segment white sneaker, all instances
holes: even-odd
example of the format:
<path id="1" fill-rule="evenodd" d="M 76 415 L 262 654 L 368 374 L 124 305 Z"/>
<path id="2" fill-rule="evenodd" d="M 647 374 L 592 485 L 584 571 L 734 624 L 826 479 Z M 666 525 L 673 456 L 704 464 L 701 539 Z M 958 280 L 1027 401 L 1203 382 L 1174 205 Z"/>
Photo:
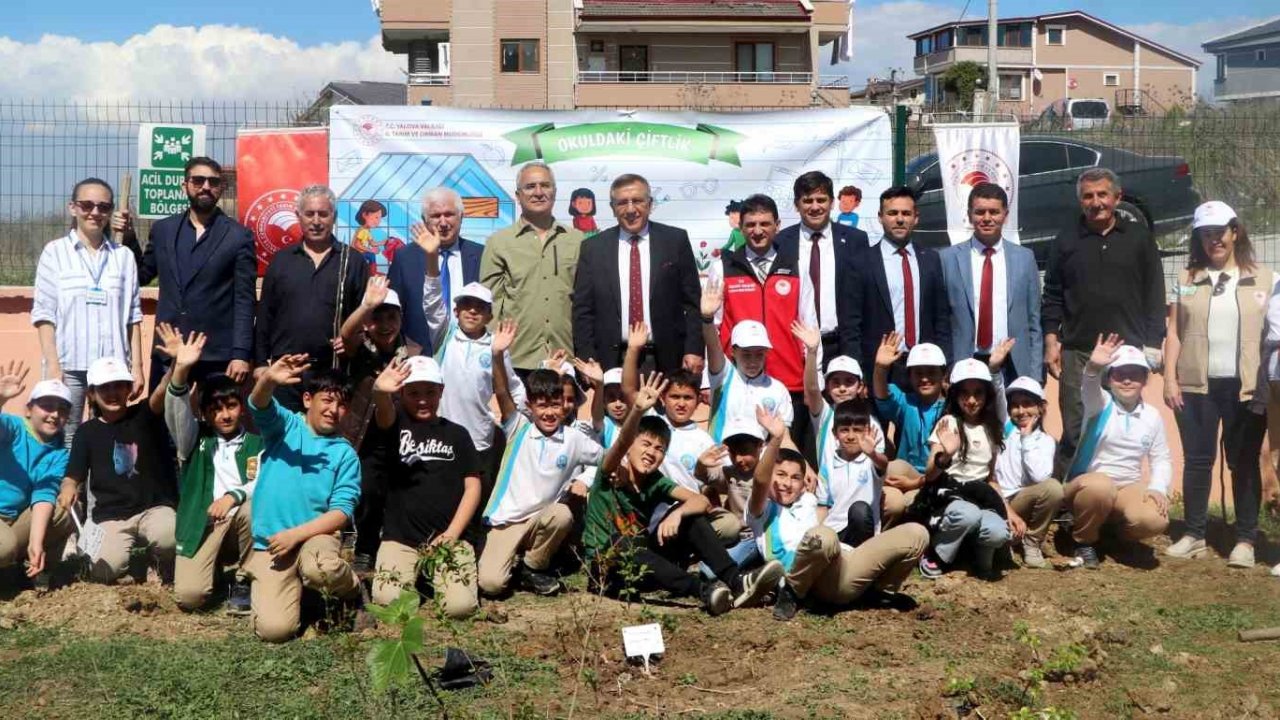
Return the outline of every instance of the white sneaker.
<path id="1" fill-rule="evenodd" d="M 1227 563 L 1229 567 L 1238 568 L 1252 568 L 1255 564 L 1255 556 L 1254 547 L 1248 543 L 1238 542 L 1234 547 L 1230 555 Z"/>
<path id="2" fill-rule="evenodd" d="M 1280 564 L 1278 564 L 1272 568 L 1270 574 L 1276 577 L 1280 577 Z"/>
<path id="3" fill-rule="evenodd" d="M 1185 534 L 1182 538 L 1165 550 L 1166 555 L 1177 558 L 1190 559 L 1205 553 L 1208 549 L 1203 539 L 1197 539 Z"/>
<path id="4" fill-rule="evenodd" d="M 1047 564 L 1038 540 L 1027 537 L 1023 539 L 1023 563 L 1025 567 L 1034 568 L 1044 568 Z"/>

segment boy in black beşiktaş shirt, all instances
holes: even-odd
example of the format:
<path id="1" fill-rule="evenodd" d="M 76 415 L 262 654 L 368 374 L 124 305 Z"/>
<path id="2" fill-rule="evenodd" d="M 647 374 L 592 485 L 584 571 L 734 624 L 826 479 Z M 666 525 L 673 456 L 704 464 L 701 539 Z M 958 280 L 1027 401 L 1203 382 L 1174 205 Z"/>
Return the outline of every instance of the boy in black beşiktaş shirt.
<path id="1" fill-rule="evenodd" d="M 146 403 L 127 405 L 134 379 L 123 360 L 108 357 L 95 360 L 88 370 L 87 381 L 97 417 L 81 426 L 75 437 L 57 504 L 65 509 L 72 507 L 86 483 L 92 506 L 89 520 L 101 527 L 104 534 L 97 556 L 91 559 L 90 575 L 96 582 L 113 583 L 127 571 L 134 547 L 149 547 L 163 579 L 171 578 L 174 552 L 177 496 L 176 467 L 163 414 L 163 403 L 168 377 L 158 384 Z"/>
<path id="2" fill-rule="evenodd" d="M 418 356 L 392 362 L 378 377 L 373 387 L 374 421 L 380 432 L 395 434 L 384 440 L 388 450 L 387 499 L 381 542 L 376 555 L 372 601 L 385 605 L 395 600 L 403 589 L 414 589 L 418 579 L 420 548 L 444 544 L 450 550 L 447 559 L 437 556 L 430 583 L 443 612 L 452 619 L 466 618 L 478 609 L 478 586 L 475 554 L 468 529 L 479 504 L 481 489 L 481 465 L 467 429 L 436 414 L 444 386 L 441 370 L 433 358 Z M 399 404 L 392 400 L 392 394 L 399 392 Z"/>

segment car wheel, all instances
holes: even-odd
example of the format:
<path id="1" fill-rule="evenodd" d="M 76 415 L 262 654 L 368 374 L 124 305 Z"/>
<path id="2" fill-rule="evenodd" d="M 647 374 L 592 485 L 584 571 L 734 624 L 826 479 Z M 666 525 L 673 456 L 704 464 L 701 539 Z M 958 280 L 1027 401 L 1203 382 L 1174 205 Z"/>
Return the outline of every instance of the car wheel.
<path id="1" fill-rule="evenodd" d="M 1128 201 L 1120 201 L 1116 206 L 1115 213 L 1124 218 L 1129 222 L 1142 224 L 1151 232 L 1152 226 L 1150 219 L 1145 212 L 1135 205 Z"/>

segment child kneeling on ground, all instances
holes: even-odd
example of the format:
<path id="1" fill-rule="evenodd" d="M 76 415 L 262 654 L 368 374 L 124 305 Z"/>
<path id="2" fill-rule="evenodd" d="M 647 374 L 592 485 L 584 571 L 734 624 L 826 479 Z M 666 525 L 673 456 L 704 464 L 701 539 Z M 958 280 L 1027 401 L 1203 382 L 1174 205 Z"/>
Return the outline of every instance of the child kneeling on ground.
<path id="1" fill-rule="evenodd" d="M 1010 511 L 1025 521 L 1026 531 L 1022 541 L 1024 567 L 1041 568 L 1048 566 L 1040 547 L 1063 500 L 1063 486 L 1052 475 L 1056 446 L 1056 441 L 1043 430 L 1046 401 L 1040 382 L 1024 375 L 1014 380 L 1005 394 L 1005 447 L 997 459 L 995 472 L 998 488 Z"/>
<path id="2" fill-rule="evenodd" d="M 760 553 L 767 559 L 781 562 L 786 571 L 772 615 L 779 620 L 791 620 L 803 602 L 814 600 L 844 608 L 860 600 L 870 600 L 900 608 L 912 607 L 914 602 L 894 591 L 910 574 L 930 539 L 926 528 L 916 523 L 902 523 L 872 538 L 855 549 L 842 544 L 834 530 L 819 523 L 817 498 L 804 490 L 806 463 L 798 451 L 781 447 L 787 426 L 777 417 L 759 408 L 756 419 L 769 432 L 769 441 L 757 465 L 746 514 Z"/>
<path id="3" fill-rule="evenodd" d="M 752 603 L 778 583 L 784 569 L 777 561 L 770 562 L 754 572 L 742 574 L 705 517 L 710 504 L 704 495 L 678 485 L 660 472 L 672 430 L 663 419 L 643 415 L 653 407 L 666 385 L 656 373 L 642 384 L 615 443 L 602 461 L 588 498 L 583 539 L 594 585 L 610 595 L 627 595 L 653 585 L 683 597 L 700 597 L 708 614 L 717 615 Z M 701 560 L 711 568 L 716 580 L 706 581 L 685 569 L 690 558 Z M 646 572 L 627 567 L 628 562 L 641 566 Z M 678 503 L 663 515 L 661 509 L 672 503 Z"/>
<path id="4" fill-rule="evenodd" d="M 337 598 L 357 597 L 361 587 L 351 565 L 340 556 L 341 542 L 339 532 L 351 522 L 361 492 L 360 463 L 355 450 L 339 431 L 350 395 L 346 377 L 336 370 L 317 371 L 302 379 L 309 367 L 307 355 L 282 355 L 262 373 L 249 397 L 249 409 L 264 441 L 263 461 L 253 500 L 252 523 L 254 550 L 247 569 L 252 578 L 251 603 L 255 633 L 267 642 L 283 642 L 292 638 L 300 628 L 303 587 Z M 277 386 L 303 383 L 304 415 L 287 411 L 272 395 Z"/>
<path id="5" fill-rule="evenodd" d="M 468 530 L 480 500 L 482 463 L 466 428 L 437 414 L 445 385 L 442 372 L 434 358 L 419 356 L 391 363 L 373 385 L 376 424 L 380 432 L 395 434 L 385 442 L 393 456 L 388 477 L 386 514 L 376 560 L 372 600 L 383 605 L 393 602 L 404 589 L 415 589 L 421 571 L 428 576 L 438 605 L 447 617 L 460 620 L 474 613 L 479 605 L 475 554 Z M 420 548 L 428 549 L 425 567 Z M 399 392 L 399 404 L 392 400 L 394 394 Z"/>

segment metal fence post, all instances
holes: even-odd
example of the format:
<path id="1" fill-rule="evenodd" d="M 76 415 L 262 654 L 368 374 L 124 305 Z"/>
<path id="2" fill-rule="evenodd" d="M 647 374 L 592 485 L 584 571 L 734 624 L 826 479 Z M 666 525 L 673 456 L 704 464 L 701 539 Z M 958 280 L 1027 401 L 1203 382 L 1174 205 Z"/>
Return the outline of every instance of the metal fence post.
<path id="1" fill-rule="evenodd" d="M 895 109 L 893 133 L 893 185 L 903 185 L 905 181 L 906 153 L 906 144 L 908 109 L 905 105 L 897 105 Z"/>

